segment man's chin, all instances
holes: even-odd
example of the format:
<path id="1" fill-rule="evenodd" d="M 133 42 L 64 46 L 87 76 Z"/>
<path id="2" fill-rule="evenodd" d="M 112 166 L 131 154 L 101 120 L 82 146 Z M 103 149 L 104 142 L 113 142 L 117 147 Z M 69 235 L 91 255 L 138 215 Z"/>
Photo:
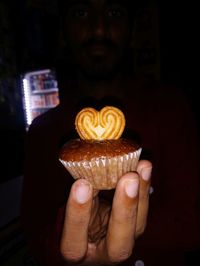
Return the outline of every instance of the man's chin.
<path id="1" fill-rule="evenodd" d="M 116 75 L 117 75 L 119 68 L 118 66 L 117 68 L 116 64 L 92 64 L 90 65 L 85 65 L 80 69 L 84 76 L 85 76 L 91 79 L 100 79 L 98 80 L 105 79 L 109 79 Z M 114 67 L 113 67 L 114 65 L 116 66 Z"/>
<path id="2" fill-rule="evenodd" d="M 91 71 L 85 70 L 83 70 L 81 71 L 85 77 L 91 80 L 104 80 L 111 79 L 112 77 L 116 75 L 116 71 L 112 70 L 107 70 L 107 71 L 104 69 L 92 69 Z"/>

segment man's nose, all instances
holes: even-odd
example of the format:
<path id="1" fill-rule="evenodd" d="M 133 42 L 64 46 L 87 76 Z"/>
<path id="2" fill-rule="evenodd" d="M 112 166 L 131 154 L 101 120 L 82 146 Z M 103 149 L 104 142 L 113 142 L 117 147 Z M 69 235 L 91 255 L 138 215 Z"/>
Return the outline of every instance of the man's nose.
<path id="1" fill-rule="evenodd" d="M 100 15 L 95 17 L 94 16 L 92 28 L 93 30 L 94 37 L 99 38 L 97 39 L 101 39 L 104 38 L 107 32 L 107 24 L 105 19 L 103 15 Z"/>

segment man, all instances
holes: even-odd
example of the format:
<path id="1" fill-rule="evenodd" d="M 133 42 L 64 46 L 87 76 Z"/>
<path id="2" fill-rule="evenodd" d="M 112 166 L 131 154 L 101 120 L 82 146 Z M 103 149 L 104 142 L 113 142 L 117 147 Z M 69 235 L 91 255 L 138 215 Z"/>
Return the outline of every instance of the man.
<path id="1" fill-rule="evenodd" d="M 197 235 L 198 224 L 197 209 L 198 182 L 197 155 L 197 137 L 190 109 L 181 92 L 175 88 L 162 88 L 146 79 L 133 78 L 130 57 L 133 38 L 133 23 L 135 8 L 134 1 L 106 0 L 67 0 L 62 8 L 63 16 L 64 36 L 68 53 L 68 60 L 63 72 L 58 68 L 58 74 L 61 90 L 61 105 L 34 120 L 27 135 L 27 150 L 22 207 L 22 219 L 30 250 L 37 259 L 44 265 L 110 265 L 114 264 L 125 265 L 143 265 L 185 265 L 185 251 L 199 246 L 199 239 Z M 60 148 L 65 141 L 76 136 L 74 132 L 74 119 L 78 110 L 84 106 L 100 108 L 107 104 L 114 105 L 121 108 L 127 118 L 125 136 L 133 137 L 140 141 L 143 148 L 143 153 L 136 172 L 127 174 L 120 179 L 115 191 L 101 191 L 95 194 L 89 183 L 82 180 L 74 182 L 67 172 L 58 160 Z M 152 177 L 152 187 L 150 190 L 152 163 L 154 167 Z M 150 209 L 148 215 L 149 201 L 149 193 L 154 191 L 150 198 Z"/>

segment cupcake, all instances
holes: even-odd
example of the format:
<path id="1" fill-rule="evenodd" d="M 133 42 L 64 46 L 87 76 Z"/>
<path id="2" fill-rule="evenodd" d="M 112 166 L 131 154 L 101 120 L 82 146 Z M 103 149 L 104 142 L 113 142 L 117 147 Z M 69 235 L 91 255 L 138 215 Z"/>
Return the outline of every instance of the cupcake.
<path id="1" fill-rule="evenodd" d="M 121 138 L 125 127 L 125 118 L 123 112 L 118 108 L 111 106 L 107 106 L 99 111 L 89 107 L 81 110 L 77 115 L 75 121 L 75 127 L 80 137 L 81 138 L 73 139 L 65 143 L 60 152 L 59 156 L 59 160 L 73 177 L 75 179 L 83 178 L 88 180 L 92 185 L 94 189 L 103 190 L 115 188 L 119 178 L 128 172 L 136 170 L 137 165 L 142 149 L 137 143 L 129 139 Z"/>

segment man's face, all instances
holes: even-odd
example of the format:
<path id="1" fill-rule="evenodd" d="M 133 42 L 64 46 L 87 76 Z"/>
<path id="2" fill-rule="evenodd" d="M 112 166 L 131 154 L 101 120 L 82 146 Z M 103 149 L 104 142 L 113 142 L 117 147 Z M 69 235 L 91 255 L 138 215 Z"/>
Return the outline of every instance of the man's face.
<path id="1" fill-rule="evenodd" d="M 68 0 L 68 3 L 65 20 L 65 24 L 66 32 L 65 30 L 67 45 L 69 46 L 71 54 L 75 64 L 81 72 L 90 77 L 99 78 L 107 77 L 118 69 L 129 47 L 131 35 L 131 30 L 127 7 L 123 4 L 124 0 Z"/>

